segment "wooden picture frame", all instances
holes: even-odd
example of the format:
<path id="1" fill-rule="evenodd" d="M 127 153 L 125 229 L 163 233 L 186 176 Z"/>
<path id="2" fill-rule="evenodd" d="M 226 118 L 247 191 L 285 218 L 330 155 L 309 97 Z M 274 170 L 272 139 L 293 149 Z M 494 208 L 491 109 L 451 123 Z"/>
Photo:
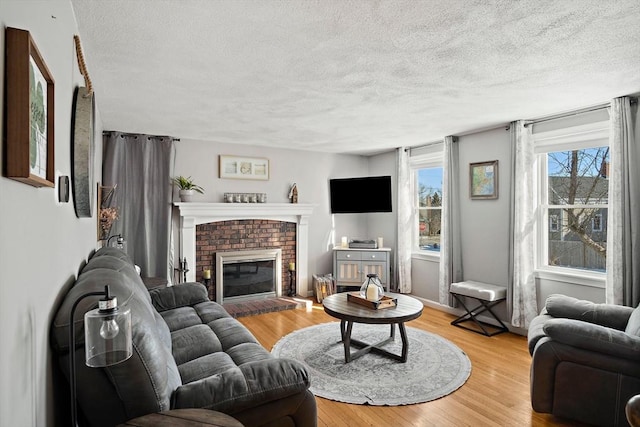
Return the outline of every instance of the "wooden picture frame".
<path id="1" fill-rule="evenodd" d="M 7 27 L 5 31 L 5 68 L 6 97 L 5 102 L 6 124 L 4 162 L 4 176 L 17 180 L 36 187 L 55 187 L 54 134 L 54 80 L 28 31 Z"/>
<path id="2" fill-rule="evenodd" d="M 470 163 L 469 177 L 470 199 L 498 199 L 498 160 L 493 161 Z"/>
<path id="3" fill-rule="evenodd" d="M 269 180 L 269 160 L 265 158 L 246 157 L 225 155 L 219 155 L 219 178 L 239 179 L 262 180 Z"/>

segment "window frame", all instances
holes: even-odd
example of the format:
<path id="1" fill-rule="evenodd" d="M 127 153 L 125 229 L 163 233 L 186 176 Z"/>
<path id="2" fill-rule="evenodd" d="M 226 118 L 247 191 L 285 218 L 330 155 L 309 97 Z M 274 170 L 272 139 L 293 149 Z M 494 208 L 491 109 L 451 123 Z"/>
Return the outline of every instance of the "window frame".
<path id="1" fill-rule="evenodd" d="M 555 281 L 567 282 L 604 289 L 606 281 L 606 272 L 598 272 L 569 267 L 548 265 L 548 241 L 550 221 L 548 212 L 553 209 L 562 209 L 568 205 L 554 205 L 548 204 L 548 182 L 547 153 L 602 147 L 609 146 L 609 121 L 606 120 L 544 132 L 532 133 L 537 171 L 536 193 L 539 207 L 536 211 L 535 232 L 535 274 L 537 278 Z M 609 203 L 603 204 L 585 205 L 575 204 L 570 206 L 610 209 Z M 559 217 L 559 226 L 563 220 Z"/>
<path id="2" fill-rule="evenodd" d="M 417 191 L 418 191 L 418 173 L 420 169 L 439 168 L 443 169 L 444 175 L 444 143 L 439 143 L 427 146 L 420 149 L 421 153 L 411 156 L 409 160 L 409 165 L 412 176 L 412 218 L 413 227 L 412 240 L 412 256 L 417 258 L 429 260 L 439 261 L 440 257 L 440 251 L 432 251 L 420 249 L 419 244 L 419 209 L 439 210 L 442 211 L 442 205 L 437 208 L 420 208 Z M 442 197 L 442 204 L 446 196 L 443 188 Z"/>

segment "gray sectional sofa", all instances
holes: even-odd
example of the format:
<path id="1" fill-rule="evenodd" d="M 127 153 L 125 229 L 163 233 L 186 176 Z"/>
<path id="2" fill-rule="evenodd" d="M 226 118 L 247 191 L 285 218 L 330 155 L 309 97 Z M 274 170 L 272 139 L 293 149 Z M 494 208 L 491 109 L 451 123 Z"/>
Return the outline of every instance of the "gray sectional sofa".
<path id="1" fill-rule="evenodd" d="M 114 248 L 102 248 L 92 256 L 63 300 L 52 322 L 51 339 L 54 356 L 68 380 L 69 346 L 68 321 L 72 304 L 81 294 L 102 290 L 107 283 L 121 305 L 130 307 L 132 316 L 133 356 L 125 362 L 106 368 L 89 368 L 84 364 L 83 314 L 96 306 L 98 297 L 83 299 L 75 313 L 78 406 L 82 416 L 90 426 L 112 426 L 145 414 L 180 408 L 205 408 L 227 413 L 247 426 L 315 426 L 317 421 L 315 396 L 309 391 L 309 378 L 304 368 L 295 361 L 273 357 L 240 322 L 233 318 L 218 304 L 209 300 L 204 286 L 198 283 L 188 283 L 148 291 L 126 253 Z M 59 392 L 64 393 L 68 388 L 62 387 Z"/>
<path id="2" fill-rule="evenodd" d="M 625 414 L 625 405 L 630 398 L 640 392 L 640 307 L 636 308 L 606 304 L 599 304 L 562 295 L 550 295 L 540 315 L 533 319 L 528 331 L 529 350 L 532 356 L 531 373 L 531 400 L 533 410 L 600 426 L 629 426 Z"/>

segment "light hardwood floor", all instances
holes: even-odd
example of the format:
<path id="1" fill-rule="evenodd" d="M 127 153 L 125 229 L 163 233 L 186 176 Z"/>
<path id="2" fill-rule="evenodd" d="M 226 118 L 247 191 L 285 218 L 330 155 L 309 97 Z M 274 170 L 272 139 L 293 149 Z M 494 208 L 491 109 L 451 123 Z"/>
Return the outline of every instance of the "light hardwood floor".
<path id="1" fill-rule="evenodd" d="M 414 426 L 583 426 L 545 414 L 538 414 L 531 409 L 529 390 L 529 370 L 531 358 L 527 350 L 526 337 L 508 333 L 487 337 L 449 325 L 454 316 L 426 307 L 422 316 L 406 325 L 437 334 L 451 341 L 465 351 L 472 363 L 472 371 L 468 380 L 461 388 L 449 395 L 437 400 L 420 404 L 390 407 L 346 404 L 316 397 L 318 412 L 318 426 L 336 427 L 385 426 L 399 427 Z M 298 309 L 238 318 L 267 349 L 271 349 L 278 340 L 292 331 L 317 324 L 336 320 L 325 313 L 321 305 L 315 304 L 309 310 Z"/>

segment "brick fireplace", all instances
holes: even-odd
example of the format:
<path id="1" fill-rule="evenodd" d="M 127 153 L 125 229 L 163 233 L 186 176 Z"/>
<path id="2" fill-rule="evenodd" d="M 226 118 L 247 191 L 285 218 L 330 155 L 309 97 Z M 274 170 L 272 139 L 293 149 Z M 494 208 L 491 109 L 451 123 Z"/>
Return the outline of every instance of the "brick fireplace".
<path id="1" fill-rule="evenodd" d="M 196 225 L 196 264 L 195 273 L 196 281 L 203 282 L 202 274 L 205 269 L 211 269 L 212 282 L 209 288 L 209 298 L 218 302 L 221 301 L 220 277 L 216 260 L 216 255 L 223 256 L 230 254 L 255 253 L 260 250 L 281 249 L 280 278 L 281 287 L 277 296 L 289 294 L 290 285 L 288 265 L 296 262 L 296 224 L 291 222 L 268 220 L 232 220 Z"/>
<path id="2" fill-rule="evenodd" d="M 186 259 L 190 268 L 186 276 L 187 281 L 203 281 L 202 273 L 205 268 L 212 270 L 212 282 L 215 282 L 215 261 L 217 252 L 249 250 L 260 248 L 272 249 L 277 248 L 282 250 L 281 276 L 282 280 L 282 294 L 286 295 L 289 288 L 289 278 L 288 267 L 290 262 L 295 262 L 296 266 L 295 278 L 297 295 L 309 296 L 308 257 L 308 220 L 314 205 L 304 204 L 272 203 L 175 203 L 180 213 L 180 259 Z M 210 299 L 216 300 L 215 284 L 209 288 Z"/>

